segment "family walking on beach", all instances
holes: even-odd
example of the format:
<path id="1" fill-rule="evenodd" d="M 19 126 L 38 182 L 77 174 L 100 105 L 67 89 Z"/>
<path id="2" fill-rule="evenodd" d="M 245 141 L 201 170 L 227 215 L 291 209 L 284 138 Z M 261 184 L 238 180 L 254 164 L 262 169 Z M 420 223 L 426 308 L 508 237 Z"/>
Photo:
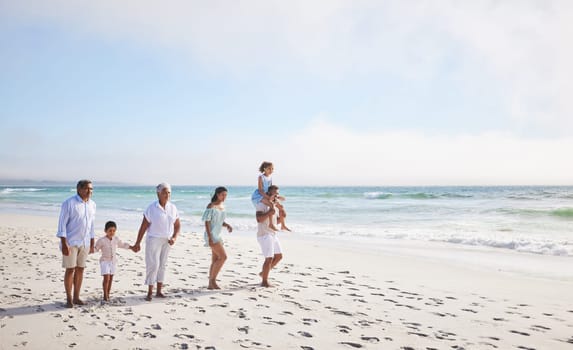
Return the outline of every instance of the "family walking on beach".
<path id="1" fill-rule="evenodd" d="M 133 247 L 116 236 L 117 224 L 112 221 L 106 222 L 104 230 L 105 235 L 96 241 L 94 223 L 97 204 L 92 200 L 93 186 L 91 180 L 80 180 L 76 187 L 77 194 L 69 198 L 62 203 L 59 219 L 57 236 L 60 240 L 60 249 L 62 253 L 62 265 L 65 269 L 64 284 L 66 295 L 66 307 L 71 308 L 75 305 L 85 305 L 80 296 L 84 271 L 88 255 L 97 251 L 101 252 L 100 267 L 102 277 L 103 302 L 109 302 L 113 276 L 116 270 L 117 260 L 116 254 L 118 248 L 129 249 L 136 253 L 140 251 L 143 238 L 147 233 L 145 244 L 146 284 L 148 288 L 145 300 L 150 301 L 153 297 L 154 286 L 156 286 L 155 297 L 164 298 L 163 287 L 169 251 L 176 241 L 181 229 L 180 217 L 177 208 L 171 201 L 171 186 L 165 182 L 156 186 L 157 200 L 150 204 L 144 212 L 136 241 Z M 260 174 L 257 187 L 252 196 L 252 202 L 256 209 L 257 231 L 257 239 L 265 259 L 260 273 L 262 286 L 269 287 L 268 277 L 271 270 L 282 258 L 282 250 L 276 233 L 278 224 L 284 230 L 290 231 L 285 222 L 286 212 L 280 202 L 286 199 L 278 194 L 279 188 L 272 184 L 273 163 L 263 162 L 259 168 Z M 203 214 L 205 246 L 211 248 L 212 257 L 209 272 L 208 289 L 220 289 L 216 281 L 219 273 L 227 258 L 221 237 L 222 228 L 226 228 L 229 233 L 234 229 L 227 222 L 224 204 L 228 190 L 224 187 L 217 187 Z"/>

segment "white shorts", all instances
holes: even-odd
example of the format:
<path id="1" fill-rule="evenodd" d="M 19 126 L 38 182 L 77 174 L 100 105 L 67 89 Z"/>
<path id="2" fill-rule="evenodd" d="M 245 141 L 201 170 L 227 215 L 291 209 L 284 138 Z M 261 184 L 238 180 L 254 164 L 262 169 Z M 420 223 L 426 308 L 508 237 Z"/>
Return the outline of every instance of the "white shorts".
<path id="1" fill-rule="evenodd" d="M 116 264 L 112 261 L 100 261 L 101 276 L 102 275 L 104 275 L 108 274 L 112 275 L 115 274 L 116 268 Z"/>
<path id="2" fill-rule="evenodd" d="M 257 237 L 258 242 L 261 248 L 262 253 L 265 258 L 270 258 L 277 254 L 281 254 L 282 252 L 281 248 L 280 243 L 277 236 L 272 234 L 265 234 L 267 235 Z"/>

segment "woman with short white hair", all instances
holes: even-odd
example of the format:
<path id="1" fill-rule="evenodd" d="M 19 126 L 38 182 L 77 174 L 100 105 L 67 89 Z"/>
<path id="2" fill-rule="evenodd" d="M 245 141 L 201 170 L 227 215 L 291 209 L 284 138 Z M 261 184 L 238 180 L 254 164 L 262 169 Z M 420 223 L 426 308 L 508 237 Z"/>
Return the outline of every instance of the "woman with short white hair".
<path id="1" fill-rule="evenodd" d="M 150 204 L 144 212 L 142 221 L 134 248 L 136 252 L 140 250 L 140 244 L 146 232 L 148 233 L 146 240 L 145 258 L 146 262 L 146 277 L 145 284 L 148 285 L 148 292 L 145 300 L 150 301 L 152 298 L 154 284 L 157 284 L 156 296 L 161 298 L 166 297 L 162 292 L 168 255 L 170 248 L 175 242 L 180 231 L 180 224 L 179 215 L 176 206 L 170 202 L 171 192 L 171 186 L 167 183 L 161 183 L 156 188 L 158 200 Z"/>

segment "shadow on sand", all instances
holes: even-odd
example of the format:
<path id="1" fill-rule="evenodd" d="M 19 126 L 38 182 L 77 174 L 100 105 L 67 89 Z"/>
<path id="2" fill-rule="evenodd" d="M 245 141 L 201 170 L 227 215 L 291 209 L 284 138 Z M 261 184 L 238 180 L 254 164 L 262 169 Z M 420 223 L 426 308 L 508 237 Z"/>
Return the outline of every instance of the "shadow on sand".
<path id="1" fill-rule="evenodd" d="M 22 306 L 10 308 L 0 308 L 0 319 L 8 317 L 20 316 L 45 312 L 57 312 L 69 310 L 79 310 L 82 312 L 97 312 L 92 308 L 101 307 L 129 307 L 144 304 L 163 303 L 183 298 L 198 298 L 215 295 L 232 295 L 232 292 L 244 290 L 253 290 L 260 287 L 260 284 L 249 284 L 241 286 L 234 287 L 218 290 L 207 290 L 206 288 L 192 289 L 176 289 L 168 292 L 165 298 L 154 298 L 150 301 L 145 301 L 145 295 L 135 295 L 124 297 L 112 297 L 110 302 L 103 302 L 98 298 L 91 298 L 84 300 L 87 305 L 77 306 L 73 308 L 67 308 L 64 301 L 60 302 L 58 301 L 50 303 Z"/>

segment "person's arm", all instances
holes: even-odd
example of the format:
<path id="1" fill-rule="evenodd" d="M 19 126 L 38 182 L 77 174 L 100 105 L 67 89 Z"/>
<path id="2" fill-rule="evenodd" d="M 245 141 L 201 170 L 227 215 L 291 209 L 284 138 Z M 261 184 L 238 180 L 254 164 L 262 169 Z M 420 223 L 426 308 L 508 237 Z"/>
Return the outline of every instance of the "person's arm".
<path id="1" fill-rule="evenodd" d="M 169 240 L 168 243 L 172 246 L 175 242 L 179 233 L 180 229 L 180 221 L 178 217 L 174 223 L 174 232 L 172 236 Z"/>
<path id="2" fill-rule="evenodd" d="M 94 225 L 95 219 L 95 215 L 96 205 L 92 200 L 91 203 L 93 203 L 93 212 L 94 216 L 91 218 L 90 237 L 90 247 L 89 254 L 90 254 L 94 253 L 95 235 L 95 223 Z"/>
<path id="3" fill-rule="evenodd" d="M 256 214 L 256 219 L 258 223 L 260 223 L 271 217 L 275 214 L 275 212 L 274 208 L 271 207 L 267 212 L 257 211 Z"/>
<path id="4" fill-rule="evenodd" d="M 227 224 L 229 223 L 223 222 L 222 226 L 227 228 L 228 232 L 231 233 L 233 229 L 232 229 L 231 225 Z"/>
<path id="5" fill-rule="evenodd" d="M 138 235 L 136 242 L 133 247 L 134 251 L 137 252 L 140 250 L 140 244 L 143 237 L 150 225 L 150 224 L 144 216 L 139 230 Z"/>
<path id="6" fill-rule="evenodd" d="M 117 238 L 118 247 L 126 249 L 132 249 L 132 246 L 125 242 L 121 241 L 121 239 Z"/>
<path id="7" fill-rule="evenodd" d="M 64 202 L 61 207 L 61 209 L 58 224 L 58 231 L 56 236 L 60 238 L 61 242 L 61 251 L 64 256 L 69 256 L 69 247 L 67 241 L 67 236 L 66 225 L 69 219 L 69 211 L 66 205 L 67 202 Z"/>

